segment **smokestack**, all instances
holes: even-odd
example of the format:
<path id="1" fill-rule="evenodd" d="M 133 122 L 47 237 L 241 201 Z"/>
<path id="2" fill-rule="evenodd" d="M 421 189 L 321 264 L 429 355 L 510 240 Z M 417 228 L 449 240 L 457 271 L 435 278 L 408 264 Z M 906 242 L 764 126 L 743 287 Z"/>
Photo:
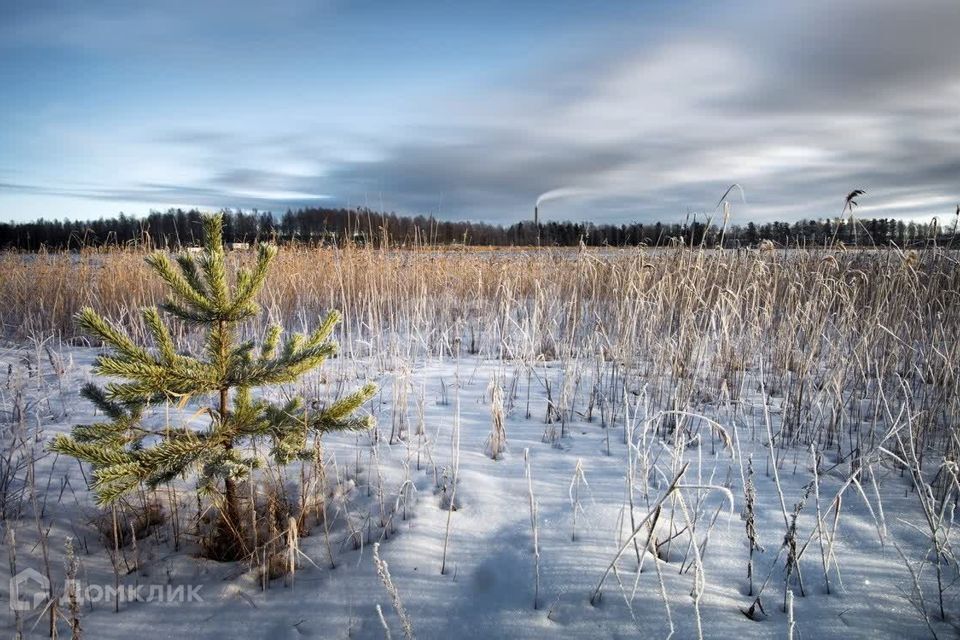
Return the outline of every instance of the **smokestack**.
<path id="1" fill-rule="evenodd" d="M 537 227 L 539 223 L 538 218 L 538 205 L 535 205 L 534 214 L 534 222 Z"/>

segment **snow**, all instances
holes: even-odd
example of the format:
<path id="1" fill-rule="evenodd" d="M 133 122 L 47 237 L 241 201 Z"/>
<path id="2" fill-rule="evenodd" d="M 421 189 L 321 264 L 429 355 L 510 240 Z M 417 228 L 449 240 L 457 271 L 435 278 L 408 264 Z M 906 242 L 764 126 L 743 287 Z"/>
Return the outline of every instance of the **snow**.
<path id="1" fill-rule="evenodd" d="M 372 545 L 376 540 L 418 638 L 662 638 L 671 633 L 652 555 L 647 554 L 641 574 L 631 545 L 604 584 L 600 601 L 590 604 L 592 592 L 630 530 L 627 496 L 628 457 L 622 410 L 610 429 L 574 413 L 562 438 L 545 438 L 546 393 L 541 380 L 549 378 L 556 401 L 564 369 L 560 363 L 536 363 L 530 391 L 530 418 L 526 417 L 527 372 L 523 365 L 462 357 L 459 361 L 431 358 L 384 370 L 372 364 L 337 359 L 304 386 L 325 393 L 369 376 L 382 386 L 370 409 L 379 420 L 379 438 L 336 433 L 323 439 L 329 477 L 339 479 L 344 500 L 332 503 L 331 538 L 336 568 L 330 569 L 321 525 L 299 542 L 304 557 L 293 579 L 277 578 L 263 591 L 258 574 L 242 564 L 202 560 L 189 542 L 176 551 L 165 528 L 139 543 L 139 570 L 122 568 L 122 585 L 199 586 L 200 602 L 123 602 L 115 614 L 112 601 L 83 604 L 81 623 L 87 638 L 385 638 L 375 607 L 380 606 L 394 638 L 403 637 L 400 622 L 372 561 Z M 704 585 L 699 607 L 704 637 L 783 638 L 787 633 L 787 615 L 782 611 L 784 555 L 774 562 L 786 529 L 770 466 L 761 395 L 753 390 L 735 407 L 707 401 L 698 408 L 735 437 L 735 446 L 726 448 L 704 419 L 690 419 L 701 441 L 679 453 L 690 466 L 682 484 L 727 488 L 735 501 L 731 512 L 724 490 L 684 488 L 684 502 L 697 513 L 697 541 L 717 514 L 704 553 Z M 886 464 L 877 474 L 880 501 L 866 483 L 865 498 L 853 490 L 844 493 L 836 551 L 840 574 L 830 568 L 832 592 L 827 595 L 816 536 L 800 561 L 806 595 L 795 597 L 796 638 L 929 638 L 931 633 L 910 601 L 914 584 L 893 543 L 897 543 L 917 569 L 926 557 L 926 540 L 910 523 L 923 519 L 908 477 Z M 32 356 L 44 375 L 29 375 L 30 348 L 10 348 L 0 354 L 4 430 L 16 402 L 28 408 L 30 426 L 42 427 L 36 451 L 54 435 L 93 418 L 91 409 L 77 393 L 89 378 L 94 349 L 66 348 L 56 351 L 63 370 L 57 375 L 51 358 Z M 51 571 L 57 584 L 64 580 L 64 540 L 73 536 L 81 563 L 80 584 L 113 585 L 112 561 L 92 522 L 97 513 L 76 461 L 45 454 L 35 467 L 40 526 L 49 533 Z M 657 411 L 644 409 L 639 395 L 634 397 L 635 465 L 644 452 L 652 468 L 645 483 L 638 472 L 634 516 L 638 522 L 669 484 L 674 443 L 642 427 Z M 669 562 L 659 562 L 677 639 L 697 637 L 689 536 L 684 532 L 670 543 Z M 762 600 L 767 617 L 753 621 L 740 612 L 754 601 L 747 593 L 742 474 L 752 456 L 757 497 L 757 529 L 765 552 L 755 554 L 755 585 L 772 573 Z M 782 450 L 779 472 L 787 511 L 791 512 L 813 476 L 810 451 L 798 447 Z M 497 461 L 484 454 L 491 427 L 490 383 L 496 374 L 509 392 L 516 377 L 515 398 L 506 415 L 507 452 Z M 17 567 L 44 570 L 29 490 L 18 518 L 5 524 L 16 531 Z M 534 609 L 535 559 L 524 451 L 529 453 L 538 524 L 540 607 Z M 849 465 L 834 466 L 826 454 L 820 492 L 823 512 L 849 474 Z M 445 510 L 434 477 L 458 478 L 455 512 Z M 583 470 L 576 538 L 572 540 L 571 484 L 579 460 Z M 816 519 L 812 494 L 798 517 L 800 544 L 814 531 Z M 929 608 L 936 595 L 935 574 L 927 562 L 920 577 Z M 24 615 L 29 637 L 44 637 L 47 623 L 34 612 Z M 405 415 L 406 441 L 388 442 L 396 411 Z M 418 390 L 422 388 L 426 445 L 415 436 Z M 344 511 L 364 533 L 362 549 L 351 545 Z M 4 604 L 0 633 L 12 635 L 15 619 Z M 397 405 L 396 381 L 408 384 L 405 413 Z M 771 397 L 772 433 L 779 432 L 779 398 Z M 578 386 L 575 412 L 585 410 L 587 382 Z M 942 638 L 957 632 L 950 624 L 934 620 L 934 628 Z M 0 566 L 0 590 L 6 602 L 9 566 Z M 194 415 L 198 407 L 191 405 L 169 412 L 183 418 Z M 448 520 L 447 572 L 440 574 Z M 400 490 L 408 478 L 414 488 L 405 502 Z M 880 524 L 869 514 L 882 504 L 884 519 Z M 680 509 L 671 509 L 680 529 L 683 518 Z M 379 487 L 388 512 L 379 513 Z M 956 620 L 958 603 L 950 601 L 950 613 Z M 393 517 L 385 532 L 379 521 Z"/>

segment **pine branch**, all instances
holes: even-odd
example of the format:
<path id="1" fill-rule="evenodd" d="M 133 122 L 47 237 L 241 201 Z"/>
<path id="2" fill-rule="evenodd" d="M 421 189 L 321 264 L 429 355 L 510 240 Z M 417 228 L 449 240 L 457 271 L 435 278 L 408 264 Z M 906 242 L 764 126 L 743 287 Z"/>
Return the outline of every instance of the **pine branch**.
<path id="1" fill-rule="evenodd" d="M 238 309 L 253 304 L 254 309 L 259 309 L 253 302 L 254 298 L 259 294 L 266 280 L 270 265 L 277 253 L 276 247 L 261 243 L 258 248 L 258 257 L 255 267 L 250 271 L 243 271 L 238 279 L 235 294 L 234 304 Z"/>
<path id="2" fill-rule="evenodd" d="M 340 322 L 342 317 L 338 310 L 331 310 L 321 324 L 310 337 L 304 347 L 306 349 L 314 348 L 319 346 L 326 342 L 339 322 Z"/>
<path id="3" fill-rule="evenodd" d="M 376 394 L 377 386 L 369 382 L 359 390 L 339 400 L 321 412 L 311 422 L 311 428 L 320 433 L 332 431 L 360 431 L 367 430 L 374 425 L 372 416 L 352 416 L 361 406 Z"/>
<path id="4" fill-rule="evenodd" d="M 342 418 L 358 410 L 361 406 L 375 395 L 377 391 L 377 386 L 372 383 L 367 383 L 359 390 L 342 398 L 323 411 L 322 414 L 330 419 L 337 420 Z"/>
<path id="5" fill-rule="evenodd" d="M 254 436 L 264 435 L 269 425 L 264 416 L 263 403 L 254 401 L 248 387 L 238 387 L 233 400 L 233 410 L 229 413 L 227 418 L 232 426 L 234 432 L 239 435 Z"/>
<path id="6" fill-rule="evenodd" d="M 262 359 L 247 366 L 237 379 L 253 387 L 288 383 L 296 380 L 305 373 L 321 366 L 327 358 L 335 354 L 337 350 L 335 345 L 328 343 L 309 349 L 301 349 L 285 348 L 280 356 L 267 359 Z M 299 335 L 301 345 L 304 338 Z M 291 341 L 287 341 L 288 348 Z"/>
<path id="7" fill-rule="evenodd" d="M 375 426 L 375 419 L 371 416 L 367 416 L 340 418 L 342 419 L 332 419 L 326 416 L 322 416 L 312 423 L 312 427 L 316 432 L 321 434 L 329 432 L 348 431 L 367 431 Z"/>
<path id="8" fill-rule="evenodd" d="M 306 452 L 306 446 L 307 442 L 306 433 L 302 428 L 298 430 L 290 430 L 278 437 L 274 439 L 271 451 L 271 455 L 278 464 L 284 465 L 299 457 Z"/>
<path id="9" fill-rule="evenodd" d="M 228 369 L 236 370 L 252 362 L 252 353 L 256 346 L 254 340 L 249 340 L 240 344 L 230 352 L 228 359 Z"/>
<path id="10" fill-rule="evenodd" d="M 211 445 L 210 441 L 192 432 L 186 432 L 174 437 L 169 437 L 152 447 L 142 450 L 137 457 L 139 463 L 148 472 L 147 481 L 151 487 L 171 479 L 202 458 Z"/>
<path id="11" fill-rule="evenodd" d="M 182 310 L 188 314 L 196 317 L 209 318 L 215 317 L 216 309 L 204 294 L 193 288 L 186 278 L 175 271 L 169 260 L 164 254 L 156 253 L 146 258 L 146 262 L 161 278 L 171 290 L 175 299 L 169 300 L 165 307 L 177 316 L 176 310 Z M 184 304 L 188 309 L 183 309 Z"/>
<path id="12" fill-rule="evenodd" d="M 211 321 L 212 315 L 208 312 L 192 310 L 178 304 L 171 299 L 160 304 L 160 308 L 167 313 L 176 317 L 184 321 L 196 324 L 203 324 Z"/>
<path id="13" fill-rule="evenodd" d="M 91 402 L 102 412 L 112 419 L 117 420 L 128 417 L 128 413 L 122 404 L 108 399 L 104 390 L 92 382 L 88 382 L 81 387 L 80 395 Z"/>
<path id="14" fill-rule="evenodd" d="M 108 356 L 99 356 L 95 364 L 95 371 L 101 375 L 123 378 L 130 382 L 108 384 L 106 390 L 108 399 L 124 402 L 148 402 L 171 395 L 179 397 L 204 393 L 218 388 L 222 380 L 222 373 L 207 364 L 181 357 L 166 367 L 155 359 L 148 363 L 133 363 Z"/>
<path id="15" fill-rule="evenodd" d="M 125 495 L 135 490 L 144 479 L 144 471 L 137 461 L 100 468 L 95 471 L 93 489 L 99 505 L 103 506 L 113 504 Z"/>
<path id="16" fill-rule="evenodd" d="M 171 365 L 177 357 L 176 349 L 168 330 L 161 320 L 159 312 L 156 307 L 149 307 L 142 310 L 142 316 L 147 327 L 150 332 L 163 360 L 164 364 Z"/>
<path id="17" fill-rule="evenodd" d="M 49 446 L 50 450 L 67 455 L 92 464 L 99 467 L 103 467 L 129 463 L 131 459 L 130 454 L 120 448 L 111 447 L 90 443 L 83 443 L 63 434 L 58 434 Z"/>
<path id="18" fill-rule="evenodd" d="M 119 421 L 110 423 L 96 423 L 88 425 L 76 425 L 72 431 L 71 436 L 79 443 L 87 443 L 103 445 L 114 447 L 122 447 L 126 444 L 136 442 L 148 433 Z"/>
<path id="19" fill-rule="evenodd" d="M 272 324 L 268 330 L 264 339 L 261 349 L 261 361 L 269 360 L 273 358 L 276 352 L 282 332 L 282 327 L 278 324 Z"/>
<path id="20" fill-rule="evenodd" d="M 291 429 L 302 429 L 304 424 L 303 415 L 303 404 L 301 398 L 293 398 L 280 406 L 264 402 L 261 406 L 261 411 L 265 422 L 269 425 L 268 431 L 276 437 L 280 437 L 285 432 Z"/>
<path id="21" fill-rule="evenodd" d="M 219 322 L 210 328 L 204 348 L 205 354 L 209 361 L 217 371 L 218 375 L 221 379 L 226 378 L 228 371 L 228 355 L 231 349 L 232 337 L 232 333 L 226 322 Z"/>
<path id="22" fill-rule="evenodd" d="M 150 362 L 150 357 L 146 350 L 134 344 L 130 338 L 125 335 L 110 323 L 100 316 L 91 307 L 83 307 L 76 316 L 76 320 L 79 326 L 84 330 L 100 339 L 115 350 L 126 359 L 131 361 Z"/>
<path id="23" fill-rule="evenodd" d="M 208 293 L 202 280 L 195 261 L 189 253 L 180 253 L 175 258 L 184 278 L 193 290 L 202 297 L 206 297 Z"/>
<path id="24" fill-rule="evenodd" d="M 204 274 L 208 291 L 218 318 L 222 318 L 229 305 L 229 292 L 222 235 L 223 225 L 223 217 L 221 213 L 204 218 L 204 223 L 206 250 L 199 260 L 199 265 Z"/>

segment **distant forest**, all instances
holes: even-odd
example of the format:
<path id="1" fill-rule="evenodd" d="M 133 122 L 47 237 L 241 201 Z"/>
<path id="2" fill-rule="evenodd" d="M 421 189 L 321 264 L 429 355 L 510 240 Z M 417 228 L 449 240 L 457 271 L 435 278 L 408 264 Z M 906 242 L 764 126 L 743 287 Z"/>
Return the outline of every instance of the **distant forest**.
<path id="1" fill-rule="evenodd" d="M 949 226 L 885 219 L 839 219 L 735 225 L 723 229 L 692 217 L 681 223 L 658 223 L 603 224 L 548 221 L 537 226 L 530 220 L 506 226 L 472 222 L 445 221 L 423 216 L 402 216 L 369 210 L 306 208 L 278 215 L 261 212 L 225 211 L 225 241 L 233 243 L 273 242 L 283 244 L 341 245 L 345 243 L 398 246 L 463 244 L 478 246 L 575 246 L 581 243 L 591 246 L 663 246 L 679 242 L 694 246 L 751 247 L 768 240 L 779 246 L 818 246 L 837 240 L 847 245 L 911 247 L 932 242 L 953 246 L 958 226 L 954 220 Z M 87 247 L 136 246 L 177 249 L 197 244 L 202 236 L 200 211 L 174 209 L 140 218 L 123 215 L 91 221 L 45 220 L 0 223 L 0 248 L 25 251 L 52 250 L 73 250 Z"/>

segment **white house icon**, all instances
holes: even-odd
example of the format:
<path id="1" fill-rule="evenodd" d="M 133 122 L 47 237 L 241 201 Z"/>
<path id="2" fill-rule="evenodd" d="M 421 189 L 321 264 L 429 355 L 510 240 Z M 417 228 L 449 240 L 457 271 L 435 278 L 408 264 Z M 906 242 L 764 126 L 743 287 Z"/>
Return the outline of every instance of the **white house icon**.
<path id="1" fill-rule="evenodd" d="M 38 571 L 32 568 L 28 568 L 19 572 L 12 577 L 9 584 L 10 602 L 10 609 L 14 611 L 30 611 L 40 606 L 48 596 L 50 583 L 48 579 Z"/>

